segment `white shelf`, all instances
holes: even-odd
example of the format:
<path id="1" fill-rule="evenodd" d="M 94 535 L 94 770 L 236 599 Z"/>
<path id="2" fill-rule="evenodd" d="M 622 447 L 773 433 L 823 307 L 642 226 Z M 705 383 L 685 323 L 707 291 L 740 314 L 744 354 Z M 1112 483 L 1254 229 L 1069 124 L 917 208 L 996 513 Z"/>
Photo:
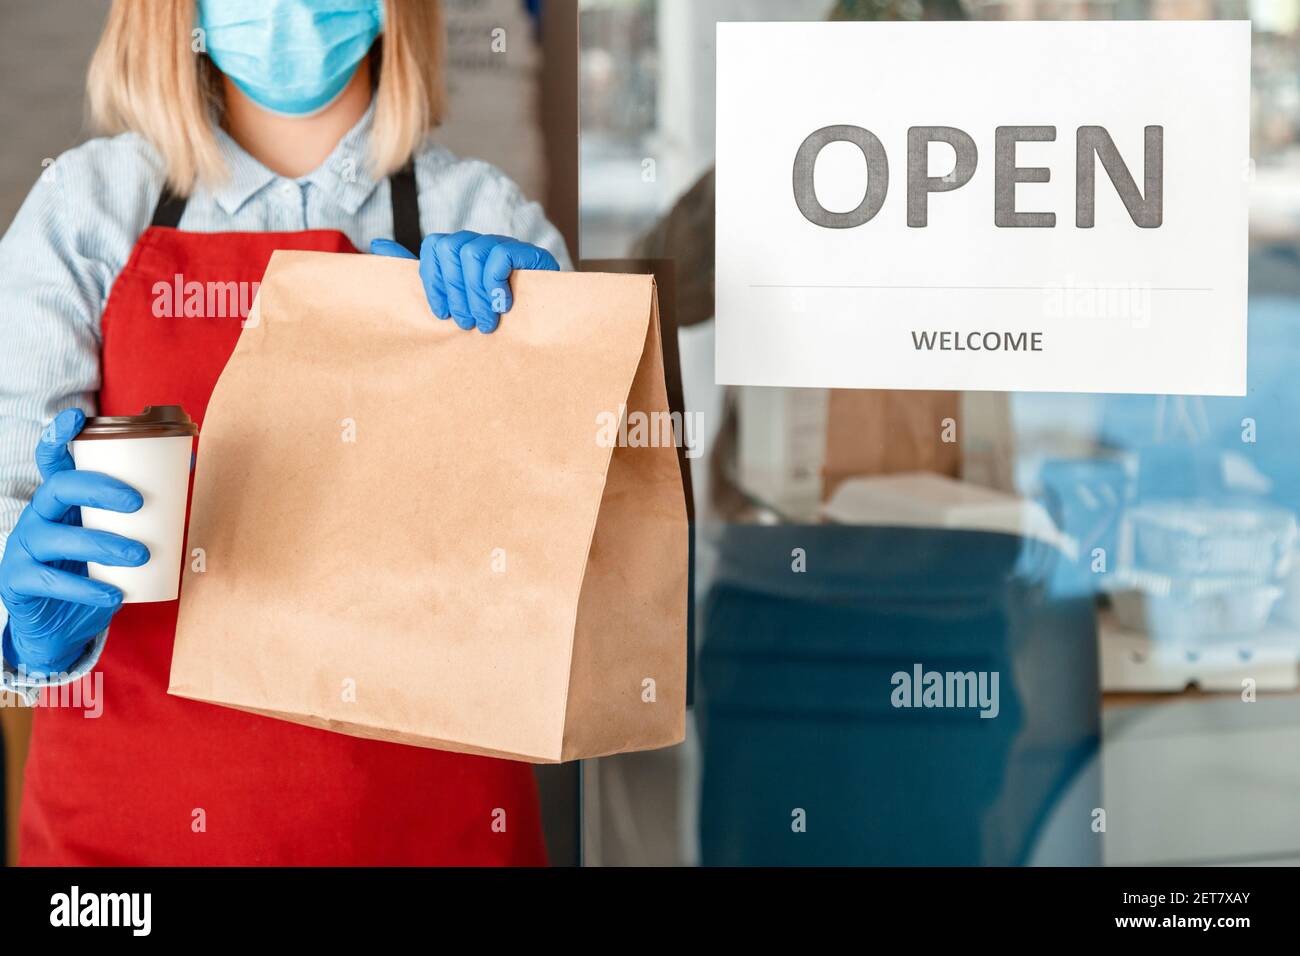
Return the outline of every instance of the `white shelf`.
<path id="1" fill-rule="evenodd" d="M 1102 689 L 1108 692 L 1180 692 L 1192 685 L 1206 691 L 1242 692 L 1244 679 L 1253 679 L 1256 691 L 1294 690 L 1300 687 L 1300 630 L 1272 624 L 1254 635 L 1211 642 L 1154 641 L 1145 633 L 1120 628 L 1111 611 L 1102 611 L 1099 622 L 1099 647 Z"/>

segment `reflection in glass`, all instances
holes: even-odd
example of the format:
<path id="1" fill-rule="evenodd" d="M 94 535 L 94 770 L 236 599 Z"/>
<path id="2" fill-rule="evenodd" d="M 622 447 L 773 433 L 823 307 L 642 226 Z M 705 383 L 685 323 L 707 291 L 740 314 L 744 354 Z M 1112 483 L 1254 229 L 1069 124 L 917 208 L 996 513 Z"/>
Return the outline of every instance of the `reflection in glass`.
<path id="1" fill-rule="evenodd" d="M 1265 862 L 1300 859 L 1300 818 L 1292 811 L 1300 777 L 1300 563 L 1294 560 L 1300 488 L 1300 254 L 1300 0 L 1006 0 L 625 0 L 581 3 L 581 257 L 669 260 L 687 407 L 703 418 L 706 453 L 691 462 L 697 517 L 697 704 L 686 746 L 588 765 L 587 863 L 1010 864 Z M 1253 19 L 1251 217 L 1249 394 L 1243 398 L 721 389 L 712 382 L 714 31 L 717 21 L 856 19 L 1218 19 Z M 997 715 L 978 703 L 998 675 Z"/>

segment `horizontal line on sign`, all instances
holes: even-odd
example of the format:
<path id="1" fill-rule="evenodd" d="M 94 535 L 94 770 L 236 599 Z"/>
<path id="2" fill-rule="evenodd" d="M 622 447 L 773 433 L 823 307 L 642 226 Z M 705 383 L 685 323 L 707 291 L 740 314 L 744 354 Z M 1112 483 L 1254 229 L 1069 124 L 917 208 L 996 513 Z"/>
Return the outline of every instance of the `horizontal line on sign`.
<path id="1" fill-rule="evenodd" d="M 854 289 L 909 290 L 934 289 L 943 290 L 1012 291 L 1131 291 L 1144 288 L 1140 285 L 1122 286 L 1050 285 L 1045 286 L 951 285 L 884 285 L 862 284 L 751 284 L 749 288 L 780 289 Z M 1145 291 L 1206 293 L 1216 291 L 1208 287 L 1150 287 Z"/>

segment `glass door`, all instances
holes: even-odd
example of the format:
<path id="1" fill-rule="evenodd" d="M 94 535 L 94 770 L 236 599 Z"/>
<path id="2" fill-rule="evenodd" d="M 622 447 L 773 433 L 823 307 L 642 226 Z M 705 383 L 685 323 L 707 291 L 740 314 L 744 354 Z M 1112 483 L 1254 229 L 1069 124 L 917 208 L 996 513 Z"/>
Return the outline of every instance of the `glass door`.
<path id="1" fill-rule="evenodd" d="M 589 864 L 836 864 L 1071 865 L 1300 862 L 1300 569 L 1294 560 L 1300 488 L 1300 166 L 1300 3 L 1163 0 L 1076 2 L 949 0 L 583 0 L 580 4 L 580 258 L 655 269 L 681 363 L 695 522 L 694 702 L 684 746 L 584 764 L 584 861 Z M 1249 391 L 1241 397 L 718 387 L 714 377 L 715 25 L 737 20 L 1219 19 L 1252 21 Z M 899 706 L 900 687 L 926 684 L 933 672 L 975 705 L 955 713 Z"/>

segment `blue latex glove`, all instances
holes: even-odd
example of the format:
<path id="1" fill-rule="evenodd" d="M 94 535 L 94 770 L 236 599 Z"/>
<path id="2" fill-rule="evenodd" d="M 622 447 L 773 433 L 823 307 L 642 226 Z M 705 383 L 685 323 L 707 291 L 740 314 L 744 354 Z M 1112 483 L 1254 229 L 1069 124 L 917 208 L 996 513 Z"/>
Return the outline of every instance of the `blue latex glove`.
<path id="1" fill-rule="evenodd" d="M 559 271 L 559 266 L 553 255 L 544 249 L 506 237 L 462 231 L 451 234 L 430 234 L 421 242 L 419 270 L 432 311 L 441 319 L 452 318 L 461 329 L 492 333 L 497 327 L 500 315 L 509 311 L 513 303 L 509 277 L 514 269 Z M 371 253 L 411 259 L 418 258 L 393 240 L 380 239 L 372 242 Z"/>
<path id="2" fill-rule="evenodd" d="M 87 578 L 85 562 L 134 567 L 149 561 L 149 551 L 143 544 L 115 534 L 80 527 L 80 505 L 128 513 L 141 509 L 143 497 L 127 484 L 101 473 L 76 470 L 66 445 L 81 430 L 86 418 L 78 408 L 61 411 L 42 434 L 35 455 L 42 482 L 19 518 L 0 560 L 0 597 L 10 617 L 3 636 L 3 657 L 9 664 L 37 675 L 67 671 L 82 654 L 88 641 L 105 628 L 123 600 L 119 588 Z"/>

